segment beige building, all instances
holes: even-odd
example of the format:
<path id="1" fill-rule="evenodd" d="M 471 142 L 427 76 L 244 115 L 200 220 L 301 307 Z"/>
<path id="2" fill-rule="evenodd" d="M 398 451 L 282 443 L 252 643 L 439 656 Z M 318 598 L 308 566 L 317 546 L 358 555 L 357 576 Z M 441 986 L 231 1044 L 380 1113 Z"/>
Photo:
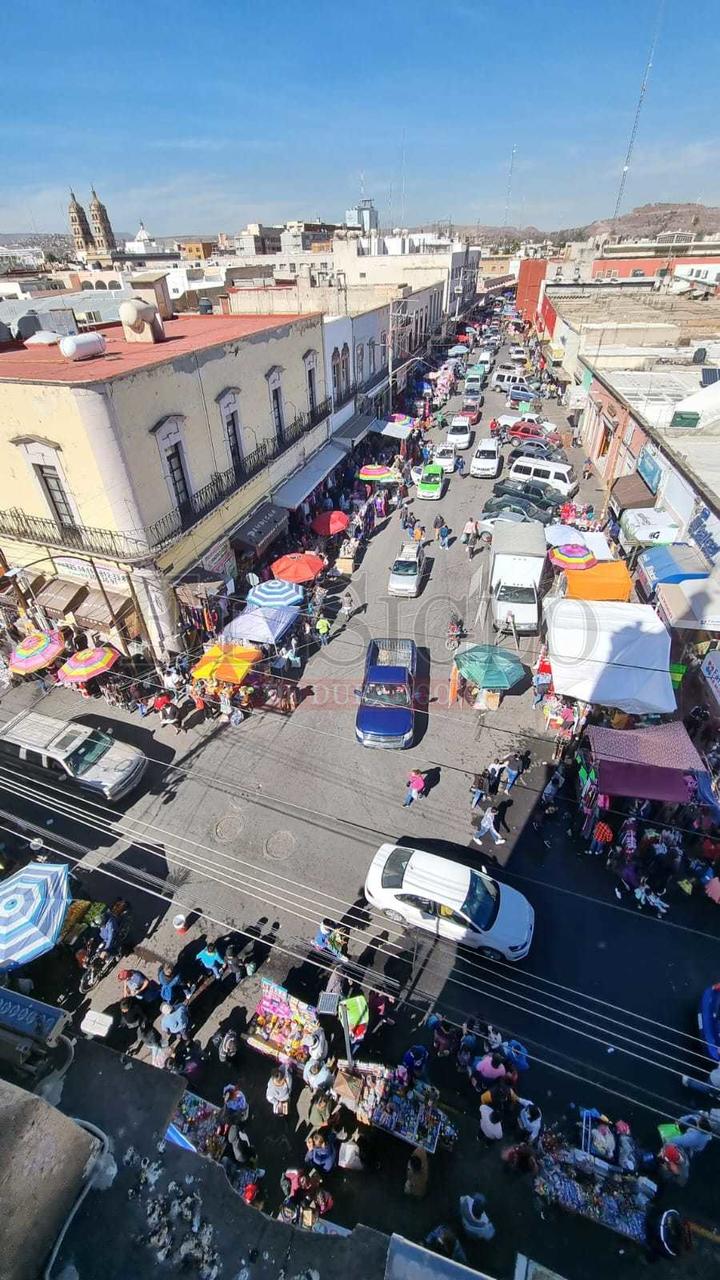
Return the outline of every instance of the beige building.
<path id="1" fill-rule="evenodd" d="M 228 581 L 238 573 L 238 556 L 259 549 L 282 525 L 288 514 L 271 506 L 271 492 L 315 454 L 327 439 L 330 405 L 326 398 L 321 317 L 309 315 L 171 317 L 167 294 L 160 283 L 144 291 L 144 300 L 121 304 L 122 324 L 71 339 L 58 346 L 22 346 L 0 353 L 0 546 L 7 566 L 26 570 L 17 580 L 29 609 L 50 620 L 69 616 L 79 627 L 127 646 L 139 640 L 159 655 L 180 647 L 177 585 L 184 603 L 201 603 L 208 585 L 193 588 L 191 580 Z M 74 358 L 88 342 L 98 349 L 88 358 Z"/>

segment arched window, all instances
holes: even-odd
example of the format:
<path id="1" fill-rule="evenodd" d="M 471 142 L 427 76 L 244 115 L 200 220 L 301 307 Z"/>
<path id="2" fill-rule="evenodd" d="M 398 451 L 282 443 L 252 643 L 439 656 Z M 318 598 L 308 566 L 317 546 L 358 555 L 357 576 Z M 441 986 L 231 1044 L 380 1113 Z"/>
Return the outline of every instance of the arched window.
<path id="1" fill-rule="evenodd" d="M 309 349 L 303 356 L 303 361 L 305 368 L 308 410 L 312 416 L 315 412 L 318 404 L 317 391 L 317 351 L 313 349 Z"/>
<path id="2" fill-rule="evenodd" d="M 333 398 L 337 401 L 340 397 L 341 393 L 341 362 L 340 353 L 337 347 L 333 349 L 331 360 Z"/>
<path id="3" fill-rule="evenodd" d="M 242 457 L 243 453 L 239 411 L 239 388 L 228 387 L 217 398 L 230 468 L 239 476 L 242 471 Z"/>
<path id="4" fill-rule="evenodd" d="M 343 394 L 347 394 L 350 386 L 350 354 L 348 344 L 344 342 L 341 353 L 341 381 Z"/>
<path id="5" fill-rule="evenodd" d="M 102 280 L 98 280 L 95 284 L 95 291 L 100 290 L 107 291 L 107 286 L 106 282 Z"/>
<path id="6" fill-rule="evenodd" d="M 388 364 L 389 357 L 388 346 L 388 338 L 387 331 L 382 330 L 381 335 L 381 368 Z"/>
<path id="7" fill-rule="evenodd" d="M 376 370 L 376 347 L 374 339 L 370 339 L 368 343 L 368 353 L 369 375 L 373 375 Z"/>
<path id="8" fill-rule="evenodd" d="M 265 375 L 268 385 L 273 423 L 277 439 L 282 440 L 284 429 L 284 412 L 281 382 L 282 368 L 276 365 L 271 368 Z"/>
<path id="9" fill-rule="evenodd" d="M 356 380 L 359 387 L 364 381 L 364 345 L 361 343 L 355 347 L 355 362 Z"/>

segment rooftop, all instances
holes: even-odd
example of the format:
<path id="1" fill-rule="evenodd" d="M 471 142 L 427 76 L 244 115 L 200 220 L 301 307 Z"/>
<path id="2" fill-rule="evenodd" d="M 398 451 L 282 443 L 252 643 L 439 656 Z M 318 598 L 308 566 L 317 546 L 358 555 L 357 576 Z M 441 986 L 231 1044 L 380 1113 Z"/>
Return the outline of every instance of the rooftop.
<path id="1" fill-rule="evenodd" d="M 720 298 L 713 298 L 703 301 L 693 299 L 684 294 L 676 294 L 646 290 L 613 292 L 608 289 L 595 291 L 592 286 L 575 285 L 571 296 L 561 287 L 557 292 L 549 282 L 546 292 L 549 299 L 568 323 L 575 328 L 592 325 L 676 325 L 683 337 L 692 339 L 714 335 L 720 336 Z"/>
<path id="2" fill-rule="evenodd" d="M 105 355 L 88 360 L 76 361 L 67 359 L 61 354 L 58 346 L 45 347 L 37 346 L 0 351 L 0 381 L 12 381 L 38 383 L 84 384 L 104 381 L 153 366 L 168 363 L 187 354 L 226 344 L 266 330 L 272 330 L 300 319 L 307 320 L 307 315 L 300 317 L 296 312 L 269 316 L 239 315 L 224 316 L 187 314 L 164 322 L 165 340 L 158 344 L 128 343 L 120 325 L 104 327 L 98 330 L 106 339 L 107 346 Z"/>

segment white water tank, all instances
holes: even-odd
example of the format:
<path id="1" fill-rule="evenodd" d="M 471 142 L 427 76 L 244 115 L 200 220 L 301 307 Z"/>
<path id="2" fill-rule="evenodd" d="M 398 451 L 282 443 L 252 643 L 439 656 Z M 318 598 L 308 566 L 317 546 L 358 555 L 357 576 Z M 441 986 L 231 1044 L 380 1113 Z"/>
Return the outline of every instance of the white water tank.
<path id="1" fill-rule="evenodd" d="M 136 332 L 141 331 L 145 324 L 152 325 L 158 310 L 153 304 L 137 297 L 119 304 L 119 316 L 122 323 Z"/>
<path id="2" fill-rule="evenodd" d="M 90 332 L 62 337 L 60 344 L 60 353 L 68 359 L 76 361 L 88 359 L 103 355 L 106 349 L 106 339 L 100 332 Z"/>

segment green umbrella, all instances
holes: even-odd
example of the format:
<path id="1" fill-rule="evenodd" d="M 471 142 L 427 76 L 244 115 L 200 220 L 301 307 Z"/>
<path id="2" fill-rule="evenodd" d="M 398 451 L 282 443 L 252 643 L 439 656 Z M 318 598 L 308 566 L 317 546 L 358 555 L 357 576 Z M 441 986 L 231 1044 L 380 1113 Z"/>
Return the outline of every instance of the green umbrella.
<path id="1" fill-rule="evenodd" d="M 479 688 L 503 690 L 508 690 L 521 680 L 525 672 L 525 668 L 519 658 L 504 649 L 489 645 L 476 645 L 455 654 L 454 661 L 460 673 Z"/>

